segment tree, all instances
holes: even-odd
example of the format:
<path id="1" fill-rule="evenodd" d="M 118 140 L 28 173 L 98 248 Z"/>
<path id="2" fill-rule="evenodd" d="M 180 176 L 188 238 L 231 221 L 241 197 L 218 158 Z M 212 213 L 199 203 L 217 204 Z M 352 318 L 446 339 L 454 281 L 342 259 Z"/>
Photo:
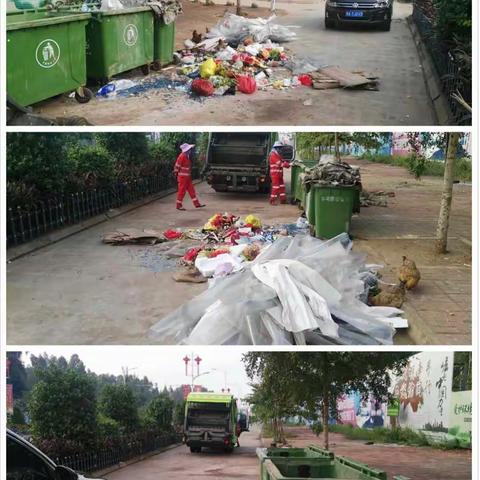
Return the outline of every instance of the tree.
<path id="1" fill-rule="evenodd" d="M 64 369 L 55 364 L 50 364 L 47 368 L 35 371 L 38 381 L 34 386 L 27 400 L 28 411 L 30 415 L 33 437 L 39 439 L 63 439 L 78 442 L 86 446 L 94 444 L 96 433 L 96 401 L 94 381 L 87 375 L 73 368 Z"/>
<path id="2" fill-rule="evenodd" d="M 368 132 L 342 133 L 344 132 L 331 133 L 317 132 L 305 132 L 296 134 L 296 141 L 297 147 L 301 155 L 314 157 L 316 151 L 321 152 L 333 152 L 340 157 L 340 149 L 341 145 L 346 145 L 355 144 L 367 149 L 378 149 L 384 142 L 388 140 L 390 134 L 386 133 Z"/>
<path id="3" fill-rule="evenodd" d="M 299 413 L 299 403 L 293 390 L 285 387 L 285 376 L 279 372 L 288 372 L 291 367 L 291 353 L 283 352 L 255 353 L 251 352 L 243 357 L 247 374 L 251 379 L 256 381 L 251 384 L 253 392 L 246 400 L 253 405 L 252 410 L 256 418 L 260 419 L 265 424 L 271 424 L 274 443 L 286 443 L 283 427 L 283 418 Z"/>
<path id="4" fill-rule="evenodd" d="M 99 146 L 103 147 L 118 163 L 128 165 L 137 165 L 143 163 L 148 159 L 149 153 L 147 137 L 145 133 L 136 133 L 106 132 L 95 134 L 95 139 Z"/>
<path id="5" fill-rule="evenodd" d="M 171 431 L 172 426 L 174 403 L 168 394 L 169 393 L 162 392 L 148 404 L 146 411 L 146 415 L 148 423 L 161 431 L 166 432 Z"/>
<path id="6" fill-rule="evenodd" d="M 100 394 L 98 409 L 101 414 L 118 422 L 125 430 L 130 431 L 139 425 L 138 409 L 134 393 L 132 389 L 129 385 L 105 385 Z"/>
<path id="7" fill-rule="evenodd" d="M 13 394 L 14 399 L 18 399 L 22 397 L 24 392 L 27 390 L 27 373 L 24 365 L 21 359 L 22 352 L 17 352 L 11 351 L 7 353 L 7 361 L 9 365 L 9 369 L 8 383 L 12 384 Z"/>
<path id="8" fill-rule="evenodd" d="M 356 391 L 365 397 L 371 394 L 379 400 L 386 400 L 390 398 L 389 390 L 392 374 L 399 374 L 406 364 L 411 353 L 349 352 L 251 352 L 243 356 L 249 378 L 260 377 L 262 382 L 265 376 L 275 379 L 280 388 L 275 393 L 280 393 L 291 405 L 295 403 L 307 412 L 321 412 L 325 448 L 329 449 L 329 435 L 328 422 L 330 417 L 336 415 L 336 401 L 341 395 Z M 269 402 L 274 402 L 276 398 L 269 398 Z"/>
<path id="9" fill-rule="evenodd" d="M 448 232 L 453 191 L 454 172 L 458 145 L 460 138 L 460 133 L 448 133 L 448 142 L 444 174 L 444 181 L 442 197 L 439 216 L 437 226 L 435 248 L 436 254 L 442 254 L 447 253 Z"/>

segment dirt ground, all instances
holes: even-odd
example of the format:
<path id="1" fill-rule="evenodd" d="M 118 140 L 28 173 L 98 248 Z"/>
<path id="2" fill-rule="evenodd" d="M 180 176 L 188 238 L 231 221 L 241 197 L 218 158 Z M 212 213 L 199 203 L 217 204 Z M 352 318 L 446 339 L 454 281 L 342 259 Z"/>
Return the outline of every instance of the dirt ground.
<path id="1" fill-rule="evenodd" d="M 100 243 L 103 234 L 125 227 L 164 229 L 179 227 L 200 227 L 214 213 L 227 211 L 238 215 L 257 214 L 266 225 L 295 222 L 301 212 L 294 205 L 270 206 L 266 196 L 255 194 L 215 193 L 206 183 L 197 186 L 198 196 L 208 207 L 198 210 L 192 209 L 189 200 L 185 204 L 187 212 L 178 213 L 174 207 L 175 197 L 170 195 L 90 228 L 15 260 L 7 265 L 7 334 L 9 344 L 141 344 L 153 342 L 146 334 L 152 325 L 185 302 L 199 294 L 207 286 L 177 283 L 171 279 L 175 265 L 166 265 L 155 246 L 110 246 Z M 430 176 L 418 183 L 402 168 L 356 161 L 360 165 L 365 190 L 393 190 L 395 194 L 386 208 L 378 207 L 363 208 L 360 214 L 353 218 L 352 229 L 355 250 L 364 252 L 370 262 L 384 264 L 384 281 L 396 282 L 396 271 L 404 254 L 416 261 L 423 277 L 417 289 L 408 292 L 404 308 L 410 323 L 410 330 L 397 333 L 394 342 L 404 344 L 469 344 L 471 324 L 471 185 L 455 185 L 449 243 L 450 254 L 436 257 L 431 252 L 441 193 L 442 178 Z"/>
<path id="2" fill-rule="evenodd" d="M 259 91 L 252 95 L 240 94 L 208 98 L 191 98 L 183 92 L 170 89 L 153 89 L 133 98 L 94 99 L 87 104 L 80 105 L 66 95 L 44 101 L 34 106 L 34 112 L 52 118 L 71 116 L 81 116 L 94 125 L 394 125 L 434 125 L 436 121 L 425 87 L 422 67 L 407 21 L 412 9 L 411 4 L 395 2 L 392 28 L 390 32 L 368 29 L 325 30 L 324 25 L 324 0 L 316 0 L 311 3 L 289 2 L 278 3 L 278 22 L 289 27 L 297 33 L 297 38 L 285 45 L 291 57 L 306 58 L 321 65 L 332 64 L 351 70 L 364 71 L 380 78 L 380 91 L 356 91 L 340 89 L 320 90 L 302 87 L 280 91 L 275 89 Z M 225 11 L 235 9 L 221 5 L 208 6 L 183 0 L 185 13 L 177 19 L 176 47 L 182 47 L 185 39 L 190 38 L 194 29 L 201 32 L 217 23 Z M 249 8 L 250 2 L 245 2 L 244 12 L 249 16 L 269 17 L 268 2 L 258 1 L 259 8 Z M 135 80 L 144 79 L 138 70 L 118 76 Z M 161 76 L 171 78 L 174 69 L 162 71 Z M 151 73 L 152 78 L 159 74 Z"/>
<path id="3" fill-rule="evenodd" d="M 389 480 L 396 475 L 402 475 L 413 480 L 468 480 L 472 478 L 472 450 L 444 450 L 427 447 L 417 447 L 389 444 L 374 444 L 368 445 L 365 441 L 349 440 L 340 434 L 330 433 L 330 450 L 340 456 L 344 456 L 367 465 L 387 472 Z M 322 438 L 317 436 L 306 427 L 287 427 L 288 442 L 294 447 L 303 447 L 314 444 L 322 448 Z M 262 439 L 265 446 L 270 445 L 271 439 Z"/>

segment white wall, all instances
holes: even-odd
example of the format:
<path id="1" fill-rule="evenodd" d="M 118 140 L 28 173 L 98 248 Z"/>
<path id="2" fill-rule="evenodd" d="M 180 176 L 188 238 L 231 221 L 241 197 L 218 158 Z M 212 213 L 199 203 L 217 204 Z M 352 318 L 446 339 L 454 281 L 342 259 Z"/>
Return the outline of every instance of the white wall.
<path id="1" fill-rule="evenodd" d="M 454 357 L 453 352 L 423 352 L 412 357 L 402 376 L 398 377 L 392 382 L 395 394 L 400 400 L 400 414 L 398 418 L 398 425 L 405 427 L 410 427 L 416 429 L 449 429 L 450 405 L 452 397 L 452 386 Z"/>

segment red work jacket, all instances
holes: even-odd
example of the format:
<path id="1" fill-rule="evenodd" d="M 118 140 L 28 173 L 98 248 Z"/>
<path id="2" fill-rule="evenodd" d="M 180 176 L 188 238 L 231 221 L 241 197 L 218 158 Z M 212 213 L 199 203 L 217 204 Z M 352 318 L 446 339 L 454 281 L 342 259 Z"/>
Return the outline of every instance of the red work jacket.
<path id="1" fill-rule="evenodd" d="M 177 174 L 179 179 L 182 177 L 187 178 L 191 178 L 191 161 L 188 155 L 182 152 L 177 158 L 174 167 L 174 172 L 176 176 Z"/>

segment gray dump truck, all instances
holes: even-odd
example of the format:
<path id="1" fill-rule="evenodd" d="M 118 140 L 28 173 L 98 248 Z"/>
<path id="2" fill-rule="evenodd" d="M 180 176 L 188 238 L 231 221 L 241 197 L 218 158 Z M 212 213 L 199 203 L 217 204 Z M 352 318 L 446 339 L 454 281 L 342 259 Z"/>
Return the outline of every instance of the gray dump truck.
<path id="1" fill-rule="evenodd" d="M 268 158 L 274 142 L 279 136 L 275 133 L 256 132 L 252 133 L 245 133 L 230 132 L 226 133 L 210 133 L 205 166 L 202 174 L 216 192 L 258 192 L 265 193 L 269 191 L 271 183 L 269 172 Z"/>

